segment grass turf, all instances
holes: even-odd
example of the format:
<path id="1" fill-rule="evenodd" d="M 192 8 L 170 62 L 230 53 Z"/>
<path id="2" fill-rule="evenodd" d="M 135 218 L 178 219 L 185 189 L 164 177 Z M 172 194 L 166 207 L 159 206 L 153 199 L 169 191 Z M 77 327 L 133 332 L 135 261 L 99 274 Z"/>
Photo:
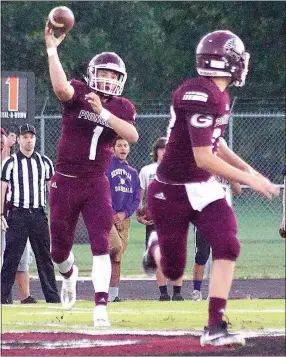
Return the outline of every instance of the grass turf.
<path id="1" fill-rule="evenodd" d="M 119 303 L 109 303 L 108 308 L 110 321 L 113 329 L 120 329 L 141 330 L 184 330 L 197 329 L 201 330 L 206 323 L 207 319 L 207 306 L 208 302 L 205 300 L 200 302 L 187 301 L 179 302 L 135 301 L 127 301 Z M 94 306 L 94 302 L 84 301 L 77 301 L 75 307 L 69 311 L 63 311 L 60 304 L 48 304 L 41 302 L 36 305 L 22 305 L 18 304 L 2 306 L 2 333 L 16 331 L 30 332 L 33 331 L 63 331 L 68 332 L 70 331 L 79 332 L 83 330 L 89 331 L 93 331 L 92 310 Z M 280 300 L 230 300 L 227 307 L 226 314 L 232 324 L 231 328 L 234 330 L 258 330 L 269 329 L 278 330 L 285 329 L 285 301 Z"/>
<path id="2" fill-rule="evenodd" d="M 239 224 L 239 237 L 241 244 L 241 253 L 236 265 L 235 278 L 283 278 L 285 275 L 285 241 L 278 236 L 279 221 L 280 217 L 276 216 L 274 221 L 271 213 L 265 211 L 261 217 L 259 212 L 252 212 L 248 219 L 245 218 L 243 225 Z M 135 277 L 146 277 L 142 269 L 141 263 L 145 247 L 145 227 L 137 223 L 133 218 L 130 232 L 130 236 L 128 245 L 123 257 L 121 272 L 122 276 Z M 89 274 L 92 264 L 92 258 L 89 244 L 75 244 L 73 250 L 81 272 L 85 271 Z M 188 251 L 187 264 L 185 272 L 185 278 L 192 278 L 192 269 L 194 253 L 193 233 L 191 227 L 188 242 Z M 241 213 L 239 210 L 237 213 L 239 223 L 241 214 Z M 253 218 L 254 213 L 257 217 Z"/>
<path id="3" fill-rule="evenodd" d="M 234 206 L 238 223 L 238 237 L 241 243 L 241 253 L 236 265 L 235 274 L 235 279 L 244 278 L 284 278 L 285 274 L 285 240 L 281 239 L 278 233 L 282 215 L 282 199 L 278 198 L 269 202 L 255 194 L 249 190 L 243 190 L 242 196 L 234 199 Z M 121 269 L 122 277 L 146 277 L 141 265 L 142 258 L 145 248 L 145 226 L 138 223 L 134 217 L 132 218 L 128 245 L 124 254 Z M 86 231 L 85 227 L 81 224 L 77 232 L 86 243 L 82 244 L 74 244 L 73 251 L 75 256 L 76 262 L 79 267 L 81 275 L 91 275 L 92 257 L 89 244 L 87 242 Z M 188 242 L 188 249 L 187 264 L 184 279 L 192 278 L 192 270 L 194 254 L 194 244 L 193 229 L 190 225 L 190 230 Z M 31 272 L 36 272 L 35 259 L 31 267 Z"/>

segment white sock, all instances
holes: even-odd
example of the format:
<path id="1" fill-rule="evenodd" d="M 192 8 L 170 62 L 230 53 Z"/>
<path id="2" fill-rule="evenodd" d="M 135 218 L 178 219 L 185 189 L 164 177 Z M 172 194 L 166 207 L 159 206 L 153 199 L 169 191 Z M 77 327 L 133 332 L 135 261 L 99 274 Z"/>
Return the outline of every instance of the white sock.
<path id="1" fill-rule="evenodd" d="M 71 268 L 74 263 L 74 256 L 72 252 L 73 251 L 71 251 L 67 260 L 66 260 L 61 263 L 56 263 L 60 272 L 61 273 L 65 273 L 69 272 Z"/>
<path id="2" fill-rule="evenodd" d="M 92 278 L 93 285 L 94 287 L 95 293 L 100 292 L 104 292 L 108 293 L 110 283 L 111 273 L 111 265 L 109 253 L 105 255 L 97 256 L 93 256 Z"/>
<path id="3" fill-rule="evenodd" d="M 119 288 L 117 287 L 110 287 L 109 290 L 108 301 L 111 302 L 109 301 L 114 301 L 114 300 L 118 295 Z"/>
<path id="4" fill-rule="evenodd" d="M 94 312 L 94 318 L 97 319 L 108 319 L 107 311 L 107 307 L 104 305 L 97 305 L 96 307 L 95 305 Z"/>
<path id="5" fill-rule="evenodd" d="M 95 311 L 99 313 L 103 313 L 107 310 L 107 306 L 105 305 L 96 305 L 95 307 Z"/>

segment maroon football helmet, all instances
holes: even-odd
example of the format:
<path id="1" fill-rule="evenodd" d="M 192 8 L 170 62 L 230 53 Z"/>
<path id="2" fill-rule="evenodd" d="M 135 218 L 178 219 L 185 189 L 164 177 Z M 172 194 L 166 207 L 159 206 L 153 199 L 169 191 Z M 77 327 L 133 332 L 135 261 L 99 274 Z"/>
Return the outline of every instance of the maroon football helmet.
<path id="1" fill-rule="evenodd" d="M 198 74 L 202 76 L 217 77 L 231 77 L 232 80 L 231 85 L 238 86 L 244 86 L 246 77 L 248 70 L 248 65 L 250 56 L 249 53 L 245 52 L 245 48 L 243 43 L 240 38 L 230 31 L 224 30 L 220 30 L 209 33 L 202 38 L 199 43 L 196 50 L 196 66 Z"/>
<path id="2" fill-rule="evenodd" d="M 86 80 L 89 87 L 94 90 L 102 93 L 105 95 L 120 95 L 123 91 L 127 76 L 125 65 L 123 61 L 116 53 L 112 52 L 104 52 L 99 54 L 92 58 L 90 62 L 88 67 Z M 118 73 L 117 79 L 101 77 L 99 77 L 98 72 L 99 69 L 112 71 Z"/>

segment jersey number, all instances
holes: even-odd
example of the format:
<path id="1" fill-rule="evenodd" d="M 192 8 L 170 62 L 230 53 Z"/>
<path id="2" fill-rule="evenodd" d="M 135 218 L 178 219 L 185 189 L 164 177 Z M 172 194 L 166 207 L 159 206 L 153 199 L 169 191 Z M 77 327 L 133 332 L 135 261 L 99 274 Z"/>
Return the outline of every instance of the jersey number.
<path id="1" fill-rule="evenodd" d="M 97 147 L 99 138 L 104 128 L 101 126 L 96 126 L 93 131 L 93 134 L 90 147 L 89 159 L 91 160 L 95 160 Z"/>

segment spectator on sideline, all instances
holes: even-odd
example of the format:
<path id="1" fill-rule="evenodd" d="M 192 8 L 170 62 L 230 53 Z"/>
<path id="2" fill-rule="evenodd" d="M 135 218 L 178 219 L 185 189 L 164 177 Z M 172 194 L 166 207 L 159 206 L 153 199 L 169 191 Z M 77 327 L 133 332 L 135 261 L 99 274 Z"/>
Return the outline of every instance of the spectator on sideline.
<path id="1" fill-rule="evenodd" d="M 157 170 L 156 177 L 148 187 L 147 204 L 156 227 L 161 254 L 161 264 L 164 275 L 174 281 L 182 276 L 186 265 L 187 239 L 190 220 L 208 240 L 212 248 L 214 260 L 212 266 L 209 288 L 208 326 L 205 328 L 200 340 L 201 346 L 214 345 L 245 344 L 245 339 L 238 333 L 229 333 L 227 322 L 223 318 L 233 278 L 235 262 L 240 252 L 240 246 L 237 236 L 237 225 L 234 213 L 225 200 L 225 192 L 214 176 L 219 176 L 228 180 L 244 184 L 269 199 L 279 195 L 279 188 L 257 172 L 219 140 L 224 133 L 230 117 L 230 101 L 227 86 L 243 86 L 247 74 L 249 57 L 240 38 L 229 31 L 220 30 L 209 33 L 200 40 L 196 50 L 196 66 L 199 76 L 185 80 L 177 89 L 173 95 L 170 125 L 170 134 L 163 159 Z M 158 242 L 149 241 L 143 263 L 147 271 L 154 263 L 154 252 Z"/>
<path id="2" fill-rule="evenodd" d="M 126 160 L 130 150 L 129 143 L 124 139 L 120 137 L 116 137 L 113 147 L 114 151 L 114 156 L 106 173 L 110 184 L 113 213 L 113 225 L 110 234 L 110 249 L 111 267 L 112 267 L 108 301 L 116 302 L 120 302 L 119 293 L 119 287 L 122 257 L 127 247 L 129 236 L 130 222 L 130 218 L 138 207 L 140 200 L 140 184 L 137 170 L 130 166 Z"/>
<path id="3" fill-rule="evenodd" d="M 107 311 L 108 296 L 111 274 L 111 265 L 109 251 L 109 236 L 113 221 L 111 198 L 109 183 L 105 173 L 110 163 L 112 155 L 112 142 L 118 135 L 130 142 L 137 142 L 138 134 L 134 126 L 135 120 L 135 107 L 127 98 L 119 98 L 123 91 L 127 76 L 124 62 L 118 55 L 112 52 L 103 52 L 92 58 L 88 66 L 86 82 L 74 80 L 68 81 L 57 52 L 57 48 L 64 38 L 64 34 L 57 38 L 47 22 L 45 30 L 45 37 L 48 57 L 50 77 L 54 92 L 63 105 L 62 133 L 58 144 L 56 172 L 52 180 L 52 187 L 50 197 L 51 220 L 52 257 L 64 279 L 62 285 L 61 298 L 63 309 L 71 309 L 76 301 L 76 285 L 78 273 L 78 269 L 74 263 L 74 257 L 72 251 L 75 227 L 81 212 L 87 228 L 93 257 L 92 270 L 92 280 L 95 291 L 95 308 L 93 312 L 94 327 L 105 327 L 110 326 Z"/>
<path id="4" fill-rule="evenodd" d="M 16 134 L 12 132 L 8 135 L 3 127 L 2 129 L 1 127 L 1 157 L 2 161 L 7 157 L 11 155 L 12 148 L 13 148 L 16 142 Z"/>
<path id="5" fill-rule="evenodd" d="M 141 168 L 139 175 L 141 190 L 140 204 L 140 208 L 136 212 L 137 219 L 139 223 L 146 225 L 146 236 L 145 241 L 146 249 L 151 235 L 157 235 L 155 226 L 153 222 L 146 220 L 146 208 L 143 208 L 147 191 L 149 185 L 155 177 L 157 168 L 160 163 L 162 159 L 164 154 L 167 141 L 167 137 L 159 137 L 153 145 L 152 151 L 153 163 L 152 163 Z M 170 301 L 171 298 L 168 292 L 167 286 L 168 280 L 163 274 L 159 263 L 156 272 L 156 279 L 160 294 L 159 301 Z M 173 287 L 172 301 L 182 301 L 184 300 L 181 294 L 181 290 L 182 282 L 183 278 L 182 277 L 172 283 Z"/>
<path id="6" fill-rule="evenodd" d="M 286 238 L 286 202 L 286 164 L 285 162 L 283 171 L 284 179 L 284 185 L 282 201 L 283 201 L 283 212 L 282 219 L 279 231 L 279 233 L 282 238 Z"/>
<path id="7" fill-rule="evenodd" d="M 50 180 L 54 172 L 53 166 L 51 160 L 47 157 L 41 155 L 34 150 L 36 141 L 36 134 L 35 127 L 29 124 L 25 124 L 20 127 L 18 138 L 19 151 L 11 156 L 6 158 L 2 163 L 1 186 L 1 218 L 2 230 L 6 231 L 6 245 L 4 253 L 4 258 L 1 276 L 1 302 L 5 304 L 10 293 L 14 282 L 18 266 L 29 236 L 29 238 L 35 257 L 39 276 L 42 288 L 46 301 L 50 303 L 56 303 L 60 302 L 56 284 L 53 264 L 51 259 L 50 248 L 50 240 L 48 220 L 44 209 L 46 205 L 46 185 Z M 6 222 L 3 212 L 5 196 L 8 187 L 7 200 L 10 206 Z"/>
<path id="8" fill-rule="evenodd" d="M 207 239 L 194 227 L 195 240 L 195 256 L 193 268 L 193 290 L 190 298 L 194 301 L 201 301 L 202 297 L 201 288 L 205 270 L 205 266 L 208 260 L 211 259 L 211 254 L 210 256 L 211 249 L 210 245 Z M 222 185 L 226 193 L 226 200 L 230 207 L 232 208 L 231 189 L 235 195 L 240 195 L 241 191 L 240 185 L 237 183 L 233 183 L 229 184 L 228 181 L 222 178 L 218 178 L 218 180 Z"/>
<path id="9" fill-rule="evenodd" d="M 31 261 L 31 251 L 30 244 L 28 241 L 25 248 L 16 272 L 16 280 L 20 296 L 20 300 L 22 304 L 29 303 L 37 303 L 36 299 L 30 295 L 29 272 L 29 265 Z M 4 128 L 1 128 L 1 162 L 12 154 L 12 150 L 15 145 L 16 139 L 16 133 L 10 132 L 8 136 Z M 4 251 L 5 249 L 5 231 L 3 231 L 1 226 L 1 267 L 2 269 Z M 6 303 L 11 304 L 13 303 L 12 294 L 12 290 L 7 298 Z M 3 214 L 4 212 L 5 220 L 7 217 L 7 210 L 8 210 L 6 202 L 5 202 Z M 6 193 L 5 195 L 5 200 L 6 201 Z"/>

